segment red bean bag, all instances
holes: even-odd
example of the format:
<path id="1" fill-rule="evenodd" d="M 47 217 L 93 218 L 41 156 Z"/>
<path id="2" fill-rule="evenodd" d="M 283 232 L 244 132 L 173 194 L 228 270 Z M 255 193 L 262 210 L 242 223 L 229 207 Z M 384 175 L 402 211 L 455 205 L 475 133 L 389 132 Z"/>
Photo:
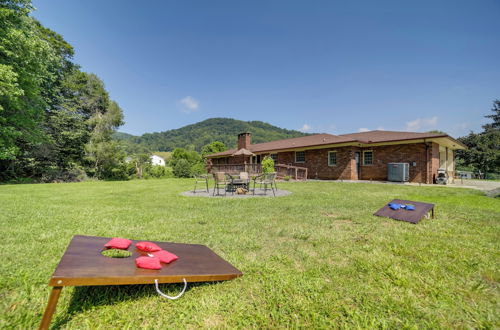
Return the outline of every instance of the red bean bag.
<path id="1" fill-rule="evenodd" d="M 154 256 L 159 258 L 161 262 L 169 264 L 167 263 L 169 263 L 178 259 L 178 258 L 179 257 L 174 254 L 164 250 L 159 250 L 161 251 L 154 252 L 152 253 Z"/>
<path id="2" fill-rule="evenodd" d="M 142 256 L 143 257 L 138 257 L 135 261 L 138 268 L 150 269 L 157 270 L 161 269 L 160 259 L 156 257 L 152 257 Z"/>
<path id="3" fill-rule="evenodd" d="M 107 248 L 124 249 L 128 249 L 132 242 L 131 240 L 122 238 L 112 238 L 111 240 L 107 242 L 104 246 Z"/>
<path id="4" fill-rule="evenodd" d="M 160 251 L 161 249 L 159 246 L 153 243 L 149 242 L 140 242 L 136 244 L 136 246 L 139 250 L 147 252 L 151 252 Z"/>

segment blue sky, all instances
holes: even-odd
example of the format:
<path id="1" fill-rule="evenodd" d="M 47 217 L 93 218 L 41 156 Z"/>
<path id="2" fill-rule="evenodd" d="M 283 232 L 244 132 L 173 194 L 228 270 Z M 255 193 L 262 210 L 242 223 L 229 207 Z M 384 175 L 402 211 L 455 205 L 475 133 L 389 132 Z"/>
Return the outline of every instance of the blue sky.
<path id="1" fill-rule="evenodd" d="M 500 4 L 499 0 L 367 1 L 178 1 L 84 0 L 33 0 L 37 9 L 34 14 L 43 24 L 61 34 L 76 50 L 75 60 L 84 71 L 96 73 L 104 81 L 109 92 L 124 110 L 126 124 L 119 131 L 137 134 L 172 129 L 213 117 L 229 117 L 244 120 L 262 120 L 281 127 L 306 131 L 339 134 L 372 129 L 424 131 L 438 129 L 457 137 L 479 129 L 487 120 L 482 117 L 489 113 L 493 100 L 500 97 Z"/>

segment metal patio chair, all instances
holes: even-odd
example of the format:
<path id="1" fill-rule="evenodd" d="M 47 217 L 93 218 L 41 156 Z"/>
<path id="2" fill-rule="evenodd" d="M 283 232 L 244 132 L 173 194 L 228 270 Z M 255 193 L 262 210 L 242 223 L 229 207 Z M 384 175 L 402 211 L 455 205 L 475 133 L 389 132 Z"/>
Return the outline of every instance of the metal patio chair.
<path id="1" fill-rule="evenodd" d="M 250 179 L 248 172 L 240 172 L 239 177 L 240 182 L 242 182 L 247 190 L 249 189 L 249 185 Z"/>
<path id="2" fill-rule="evenodd" d="M 206 188 L 206 192 L 209 193 L 209 187 L 208 182 L 210 174 L 204 174 L 202 175 L 194 175 L 195 183 L 193 191 L 193 193 L 196 193 L 196 190 L 198 183 L 204 184 Z"/>
<path id="3" fill-rule="evenodd" d="M 276 196 L 274 191 L 278 189 L 277 188 L 275 181 L 277 173 L 273 172 L 274 173 L 270 173 L 262 174 L 254 178 L 253 195 L 255 195 L 256 184 L 260 185 L 260 189 L 262 189 L 262 185 L 264 185 L 264 194 L 267 195 L 267 186 L 270 186 L 274 196 Z"/>
<path id="4" fill-rule="evenodd" d="M 217 195 L 219 195 L 219 189 L 221 186 L 224 187 L 224 197 L 227 193 L 227 189 L 231 184 L 231 180 L 225 172 L 215 172 L 214 175 L 214 186 L 213 195 L 215 195 L 215 191 L 217 188 Z"/>

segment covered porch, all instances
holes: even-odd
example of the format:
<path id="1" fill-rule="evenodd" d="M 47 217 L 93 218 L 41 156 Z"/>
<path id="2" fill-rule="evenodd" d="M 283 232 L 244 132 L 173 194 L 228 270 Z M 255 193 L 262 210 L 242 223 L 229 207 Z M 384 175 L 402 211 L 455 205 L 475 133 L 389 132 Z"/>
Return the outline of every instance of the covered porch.
<path id="1" fill-rule="evenodd" d="M 241 172 L 247 172 L 250 176 L 262 174 L 262 165 L 258 163 L 237 163 L 233 164 L 214 164 L 210 165 L 209 173 L 221 172 L 225 172 L 231 174 L 237 174 Z M 281 164 L 276 164 L 275 168 L 278 178 L 282 179 L 286 177 L 295 180 L 307 180 L 308 172 L 308 168 Z"/>

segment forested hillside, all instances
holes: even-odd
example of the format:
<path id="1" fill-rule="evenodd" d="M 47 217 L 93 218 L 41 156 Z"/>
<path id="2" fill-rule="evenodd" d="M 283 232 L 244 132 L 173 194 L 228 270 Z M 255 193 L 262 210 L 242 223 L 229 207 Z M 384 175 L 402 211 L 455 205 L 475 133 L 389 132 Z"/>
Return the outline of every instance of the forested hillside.
<path id="1" fill-rule="evenodd" d="M 307 134 L 298 131 L 283 129 L 261 121 L 244 121 L 227 118 L 212 118 L 197 123 L 185 126 L 180 128 L 157 133 L 147 133 L 140 136 L 135 136 L 125 133 L 118 132 L 114 135 L 116 139 L 124 141 L 141 146 L 152 151 L 172 151 L 176 148 L 185 148 L 189 149 L 193 148 L 198 151 L 205 145 L 215 141 L 223 142 L 228 148 L 232 148 L 236 146 L 237 142 L 237 135 L 242 132 L 248 132 L 252 133 L 252 143 L 259 143 L 294 137 L 303 136 Z"/>

